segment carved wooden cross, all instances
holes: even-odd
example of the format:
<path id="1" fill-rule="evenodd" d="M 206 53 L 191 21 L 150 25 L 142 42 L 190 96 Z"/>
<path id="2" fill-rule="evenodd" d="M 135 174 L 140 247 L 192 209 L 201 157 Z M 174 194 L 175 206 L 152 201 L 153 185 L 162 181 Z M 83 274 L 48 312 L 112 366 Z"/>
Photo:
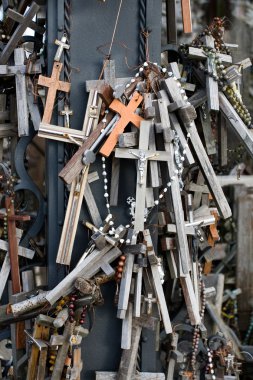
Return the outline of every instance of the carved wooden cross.
<path id="1" fill-rule="evenodd" d="M 136 127 L 140 127 L 140 124 L 143 119 L 138 115 L 134 113 L 144 98 L 137 92 L 135 92 L 128 105 L 126 106 L 118 100 L 114 99 L 110 105 L 110 109 L 120 114 L 121 116 L 120 120 L 119 120 L 109 136 L 105 143 L 100 150 L 101 154 L 107 157 L 110 155 L 114 148 L 117 143 L 119 135 L 124 132 L 124 130 L 129 123 L 133 123 Z"/>
<path id="2" fill-rule="evenodd" d="M 207 74 L 206 79 L 206 83 L 208 103 L 208 107 L 209 111 L 214 111 L 218 112 L 219 110 L 218 84 L 212 77 Z M 217 74 L 214 53 L 210 52 L 206 55 L 201 49 L 193 47 L 189 47 L 189 58 L 191 59 L 202 60 L 206 61 L 206 69 L 210 72 Z M 232 63 L 232 58 L 230 55 L 222 54 L 217 54 L 218 58 L 225 63 Z M 214 38 L 211 36 L 205 36 L 205 43 L 208 48 L 214 48 Z"/>
<path id="3" fill-rule="evenodd" d="M 24 222 L 30 220 L 30 216 L 26 215 L 16 215 L 14 208 L 14 198 L 7 196 L 5 199 L 5 203 L 6 213 L 4 214 L 0 213 L 0 219 L 4 220 L 7 218 L 8 239 L 9 245 L 9 252 L 11 268 L 12 286 L 13 294 L 21 292 L 21 288 L 19 268 L 18 255 L 18 247 L 16 233 L 16 221 L 20 221 Z"/>
<path id="4" fill-rule="evenodd" d="M 42 120 L 42 123 L 45 123 L 50 124 L 50 123 L 52 116 L 57 91 L 69 92 L 70 91 L 71 83 L 67 82 L 60 81 L 60 75 L 63 65 L 62 63 L 58 62 L 54 62 L 53 68 L 52 75 L 50 78 L 42 76 L 41 74 L 39 77 L 38 84 L 42 86 L 48 87 L 48 92 Z"/>
<path id="5" fill-rule="evenodd" d="M 15 10 L 8 9 L 7 16 L 15 20 L 19 25 L 12 35 L 6 46 L 4 48 L 0 57 L 0 64 L 6 64 L 12 53 L 18 44 L 24 33 L 27 28 L 29 27 L 39 33 L 43 34 L 45 29 L 37 25 L 33 20 L 34 17 L 37 13 L 40 8 L 40 6 L 34 2 L 33 2 L 31 6 L 25 14 L 24 16 L 14 11 Z"/>

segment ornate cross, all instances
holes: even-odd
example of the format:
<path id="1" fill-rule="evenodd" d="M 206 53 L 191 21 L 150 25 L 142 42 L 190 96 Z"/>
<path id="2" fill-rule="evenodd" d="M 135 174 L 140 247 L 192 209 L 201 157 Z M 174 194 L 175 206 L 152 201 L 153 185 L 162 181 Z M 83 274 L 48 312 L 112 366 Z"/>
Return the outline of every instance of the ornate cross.
<path id="1" fill-rule="evenodd" d="M 39 77 L 38 84 L 42 86 L 48 87 L 48 91 L 44 113 L 42 121 L 42 123 L 45 123 L 50 124 L 50 123 L 52 116 L 54 105 L 55 100 L 57 91 L 69 92 L 70 91 L 71 83 L 67 82 L 60 81 L 60 75 L 63 65 L 63 64 L 59 62 L 55 62 L 53 66 L 53 69 L 52 74 L 50 78 L 42 76 L 41 74 Z"/>

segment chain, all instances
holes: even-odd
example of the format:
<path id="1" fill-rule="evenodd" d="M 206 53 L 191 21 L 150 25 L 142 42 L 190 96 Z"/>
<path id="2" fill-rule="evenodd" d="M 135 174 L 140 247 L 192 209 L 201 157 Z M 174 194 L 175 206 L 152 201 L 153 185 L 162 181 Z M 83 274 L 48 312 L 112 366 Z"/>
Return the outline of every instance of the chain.
<path id="1" fill-rule="evenodd" d="M 145 39 L 146 25 L 146 0 L 140 0 L 139 3 L 139 22 L 140 34 L 139 53 L 139 62 L 143 63 L 146 59 L 146 43 Z"/>

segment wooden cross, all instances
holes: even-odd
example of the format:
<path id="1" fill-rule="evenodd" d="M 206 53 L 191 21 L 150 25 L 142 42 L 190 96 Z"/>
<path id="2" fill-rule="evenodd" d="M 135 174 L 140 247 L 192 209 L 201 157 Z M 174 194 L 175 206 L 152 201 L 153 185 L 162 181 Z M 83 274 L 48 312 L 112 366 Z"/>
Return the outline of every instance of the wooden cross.
<path id="1" fill-rule="evenodd" d="M 63 65 L 62 63 L 58 62 L 54 62 L 52 74 L 50 78 L 42 76 L 41 74 L 39 77 L 38 84 L 45 87 L 48 87 L 48 92 L 42 120 L 42 123 L 50 124 L 50 123 L 52 116 L 57 91 L 69 92 L 70 91 L 71 83 L 67 82 L 60 81 L 60 75 Z"/>
<path id="2" fill-rule="evenodd" d="M 0 275 L 0 298 L 1 298 L 7 281 L 8 279 L 11 268 L 10 264 L 9 249 L 9 245 L 7 241 L 1 240 L 0 241 L 0 249 L 6 252 L 5 258 L 1 268 Z M 18 248 L 18 255 L 26 258 L 31 259 L 34 257 L 35 252 L 31 249 L 25 248 L 19 245 Z M 19 244 L 22 234 L 22 230 L 16 228 L 16 232 L 17 242 Z"/>
<path id="3" fill-rule="evenodd" d="M 218 112 L 219 110 L 218 84 L 219 83 L 207 74 L 206 79 L 207 96 L 208 102 L 208 107 L 209 111 L 214 111 Z M 189 47 L 189 59 L 206 60 L 206 69 L 210 72 L 217 74 L 216 69 L 215 58 L 212 52 L 209 53 L 209 55 L 205 54 L 201 49 L 193 47 Z M 222 54 L 218 54 L 218 58 L 225 63 L 232 63 L 232 58 L 230 55 Z M 205 36 L 205 43 L 208 48 L 214 48 L 214 38 L 211 36 Z"/>
<path id="4" fill-rule="evenodd" d="M 33 21 L 34 16 L 35 16 L 40 8 L 40 6 L 34 2 L 33 2 L 31 6 L 25 14 L 24 16 L 14 11 L 15 10 L 8 9 L 7 16 L 15 20 L 19 25 L 14 32 L 11 37 L 7 44 L 3 50 L 0 57 L 0 64 L 6 64 L 12 53 L 18 44 L 24 33 L 27 28 L 29 27 L 38 32 L 42 34 L 44 33 L 45 29 L 37 25 Z"/>
<path id="5" fill-rule="evenodd" d="M 11 164 L 13 161 L 14 151 L 16 144 L 17 129 L 15 124 L 10 122 L 5 122 L 10 119 L 10 116 L 11 112 L 8 112 L 10 111 L 6 109 L 6 94 L 0 94 L 0 162 L 4 161 L 3 160 L 3 155 L 4 139 L 7 138 L 11 138 Z"/>
<path id="6" fill-rule="evenodd" d="M 223 218 L 227 218 L 231 216 L 231 210 L 229 206 L 225 196 L 218 181 L 212 166 L 204 148 L 197 131 L 194 121 L 191 121 L 190 125 L 183 122 L 184 127 L 190 134 L 190 141 L 192 141 L 192 148 L 195 152 L 198 159 L 198 162 L 206 179 L 209 188 L 212 195 L 216 202 L 218 209 L 220 213 Z M 175 80 L 171 77 L 164 81 L 164 86 L 172 101 L 182 100 L 182 95 L 180 91 L 180 87 L 178 87 Z M 185 105 L 187 105 L 186 102 L 185 100 Z"/>
<path id="7" fill-rule="evenodd" d="M 117 143 L 119 135 L 123 132 L 126 127 L 131 121 L 135 126 L 139 128 L 140 124 L 143 119 L 138 115 L 134 113 L 144 98 L 137 92 L 135 92 L 132 97 L 128 105 L 126 106 L 118 100 L 114 99 L 109 108 L 115 112 L 120 113 L 121 117 L 111 133 L 105 143 L 100 150 L 101 154 L 107 157 L 110 155 L 114 148 Z"/>
<path id="8" fill-rule="evenodd" d="M 168 161 L 168 154 L 164 151 L 154 151 L 148 150 L 149 142 L 149 133 L 153 121 L 145 120 L 141 122 L 139 142 L 139 149 L 116 148 L 115 153 L 115 157 L 120 158 L 134 159 L 138 159 L 138 171 L 137 175 L 136 196 L 136 202 L 135 215 L 134 228 L 136 232 L 143 231 L 144 229 L 145 198 L 146 192 L 147 165 L 149 160 L 162 161 Z"/>
<path id="9" fill-rule="evenodd" d="M 21 292 L 21 288 L 19 268 L 18 257 L 18 247 L 16 233 L 16 221 L 20 221 L 24 222 L 30 220 L 30 216 L 26 215 L 16 215 L 14 208 L 14 200 L 12 197 L 6 196 L 5 200 L 5 204 L 6 212 L 5 214 L 0 213 L 0 219 L 5 220 L 3 219 L 7 218 L 8 239 L 9 245 L 9 253 L 11 269 L 12 285 L 13 294 Z"/>
<path id="10" fill-rule="evenodd" d="M 27 103 L 27 99 L 26 80 L 25 75 L 18 71 L 15 76 L 16 88 L 17 111 L 18 125 L 18 132 L 19 136 L 29 136 L 29 119 Z M 18 48 L 14 50 L 14 60 L 16 66 L 22 66 L 24 63 L 25 53 L 23 48 Z"/>
<path id="11" fill-rule="evenodd" d="M 58 48 L 54 58 L 54 61 L 60 61 L 61 57 L 62 54 L 64 49 L 67 49 L 67 51 L 70 47 L 70 45 L 66 44 L 67 39 L 66 35 L 63 35 L 61 39 L 61 40 L 56 39 L 55 42 L 56 45 L 58 45 Z"/>

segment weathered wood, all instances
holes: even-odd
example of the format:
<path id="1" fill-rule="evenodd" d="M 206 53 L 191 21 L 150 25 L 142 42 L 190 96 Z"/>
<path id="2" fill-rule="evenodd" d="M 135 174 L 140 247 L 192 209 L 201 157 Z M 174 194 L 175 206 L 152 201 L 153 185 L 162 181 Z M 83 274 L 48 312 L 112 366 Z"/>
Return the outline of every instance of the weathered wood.
<path id="1" fill-rule="evenodd" d="M 55 100 L 57 92 L 58 91 L 68 92 L 70 91 L 71 83 L 67 82 L 60 81 L 60 74 L 62 70 L 63 64 L 59 62 L 54 62 L 52 74 L 50 78 L 40 75 L 38 81 L 38 85 L 46 87 L 48 87 L 48 90 L 47 97 L 42 120 L 42 123 L 50 124 L 53 112 Z"/>
<path id="2" fill-rule="evenodd" d="M 199 325 L 201 322 L 201 318 L 199 312 L 198 303 L 195 295 L 191 278 L 189 274 L 185 276 L 187 277 L 181 277 L 180 280 L 184 295 L 186 307 L 188 312 L 189 318 L 192 325 Z"/>
<path id="3" fill-rule="evenodd" d="M 111 176 L 110 195 L 110 205 L 113 206 L 117 206 L 118 202 L 119 181 L 120 171 L 120 161 L 117 157 L 113 157 L 112 160 L 112 171 Z"/>
<path id="4" fill-rule="evenodd" d="M 211 126 L 211 118 L 210 114 L 207 109 L 205 102 L 199 109 L 200 120 L 201 122 L 204 137 L 205 141 L 206 151 L 207 149 L 207 154 L 210 155 L 216 154 L 216 144 L 213 132 Z"/>
<path id="5" fill-rule="evenodd" d="M 158 162 L 154 161 L 151 161 L 150 164 L 150 183 L 151 187 L 159 187 L 160 185 L 158 167 Z M 150 127 L 149 140 L 149 144 L 148 146 L 149 150 L 154 151 L 156 151 L 155 131 L 155 129 L 154 125 L 153 123 Z"/>
<path id="6" fill-rule="evenodd" d="M 63 142 L 68 143 L 78 144 L 82 144 L 86 138 L 85 139 L 84 133 L 85 132 L 69 128 L 57 126 L 56 125 L 48 124 L 42 122 L 39 126 L 38 136 L 41 137 L 54 140 Z"/>
<path id="7" fill-rule="evenodd" d="M 25 136 L 29 135 L 29 129 L 27 100 L 26 81 L 25 76 L 18 71 L 15 76 L 16 88 L 17 111 L 18 121 L 18 132 L 19 136 Z M 14 57 L 15 65 L 23 65 L 25 57 L 24 48 L 19 48 L 14 50 Z"/>
<path id="8" fill-rule="evenodd" d="M 134 261 L 134 254 L 128 254 L 126 258 L 124 267 L 121 280 L 120 287 L 118 304 L 118 308 L 117 317 L 123 320 L 126 316 L 127 311 L 129 303 L 130 289 L 132 278 L 133 267 Z"/>
<path id="9" fill-rule="evenodd" d="M 136 374 L 130 379 L 133 380 L 165 380 L 165 375 L 162 373 L 149 373 L 144 372 Z M 96 380 L 117 380 L 117 373 L 115 372 L 100 372 L 96 371 Z"/>
<path id="10" fill-rule="evenodd" d="M 57 286 L 46 295 L 47 300 L 50 304 L 54 304 L 60 297 L 67 294 L 72 291 L 74 287 L 74 283 L 77 277 L 86 277 L 87 279 L 93 276 L 100 270 L 103 263 L 109 263 L 113 262 L 116 258 L 120 256 L 121 252 L 117 247 L 111 249 L 111 245 L 106 245 L 106 247 L 100 251 L 99 250 L 95 250 L 87 257 L 78 264 Z"/>
<path id="11" fill-rule="evenodd" d="M 98 207 L 96 203 L 90 186 L 89 183 L 86 183 L 86 185 L 84 193 L 84 198 L 87 205 L 88 212 L 93 224 L 98 227 L 102 224 L 102 220 Z"/>
<path id="12" fill-rule="evenodd" d="M 115 112 L 120 113 L 121 117 L 107 139 L 105 143 L 100 150 L 100 153 L 105 156 L 108 157 L 114 148 L 118 141 L 119 136 L 130 122 L 134 124 L 135 126 L 139 128 L 140 124 L 143 119 L 138 115 L 134 113 L 144 98 L 137 92 L 135 92 L 132 97 L 128 105 L 126 106 L 118 100 L 116 99 L 111 103 L 109 108 Z"/>
<path id="13" fill-rule="evenodd" d="M 119 135 L 119 147 L 122 148 L 134 147 L 138 145 L 138 133 L 136 132 L 126 132 L 128 133 L 123 133 Z"/>
<path id="14" fill-rule="evenodd" d="M 95 130 L 94 130 L 83 144 L 73 156 L 67 164 L 61 171 L 59 174 L 60 179 L 61 178 L 68 184 L 72 183 L 72 182 L 77 176 L 85 166 L 82 162 L 82 158 L 85 151 L 90 148 L 99 137 L 101 133 L 110 122 L 113 118 L 113 114 L 109 113 L 106 118 L 106 123 L 100 122 Z"/>
<path id="15" fill-rule="evenodd" d="M 185 129 L 190 133 L 190 140 L 192 143 L 192 148 L 195 152 L 198 159 L 198 162 L 206 179 L 208 186 L 213 197 L 216 202 L 220 215 L 225 219 L 231 216 L 231 211 L 227 201 L 218 181 L 213 168 L 211 164 L 198 134 L 194 121 L 193 120 L 189 126 L 184 125 Z M 173 89 L 170 85 L 174 82 L 173 78 L 168 78 L 165 82 L 165 87 L 172 99 L 174 101 L 182 98 L 179 87 L 173 85 Z"/>
<path id="16" fill-rule="evenodd" d="M 10 17 L 14 17 L 17 16 L 17 21 L 20 23 L 12 35 L 10 39 L 5 47 L 2 52 L 0 58 L 0 64 L 2 65 L 7 63 L 12 53 L 18 44 L 25 31 L 28 27 L 35 28 L 35 24 L 38 32 L 38 26 L 32 21 L 34 17 L 40 8 L 39 5 L 34 2 L 33 2 L 31 6 L 25 14 L 24 16 L 20 15 L 16 12 L 12 10 L 8 10 L 9 14 Z M 44 33 L 44 28 L 43 31 L 41 29 L 40 32 Z"/>
<path id="17" fill-rule="evenodd" d="M 38 106 L 38 104 L 34 102 L 34 89 L 33 84 L 30 78 L 27 78 L 27 100 L 28 108 L 34 128 L 35 131 L 38 131 L 41 122 L 41 118 Z"/>
<path id="18" fill-rule="evenodd" d="M 122 328 L 121 347 L 122 349 L 129 350 L 131 347 L 131 338 L 132 326 L 133 310 L 133 306 L 132 302 L 129 302 L 128 307 L 125 318 L 123 319 L 122 324 Z"/>
<path id="19" fill-rule="evenodd" d="M 252 129 L 248 129 L 233 107 L 227 99 L 223 93 L 219 92 L 220 110 L 221 108 L 222 113 L 228 122 L 227 127 L 232 129 L 244 145 L 251 157 L 253 157 L 253 131 Z"/>
<path id="20" fill-rule="evenodd" d="M 208 75 L 207 74 L 206 81 L 207 95 L 208 103 L 208 107 L 209 111 L 219 111 L 219 107 L 218 86 L 218 82 Z M 206 65 L 208 72 L 212 72 L 213 74 L 217 75 L 217 73 L 214 58 L 209 58 L 208 56 L 207 60 Z M 205 42 L 206 46 L 210 48 L 214 48 L 214 38 L 211 36 L 205 36 Z"/>

